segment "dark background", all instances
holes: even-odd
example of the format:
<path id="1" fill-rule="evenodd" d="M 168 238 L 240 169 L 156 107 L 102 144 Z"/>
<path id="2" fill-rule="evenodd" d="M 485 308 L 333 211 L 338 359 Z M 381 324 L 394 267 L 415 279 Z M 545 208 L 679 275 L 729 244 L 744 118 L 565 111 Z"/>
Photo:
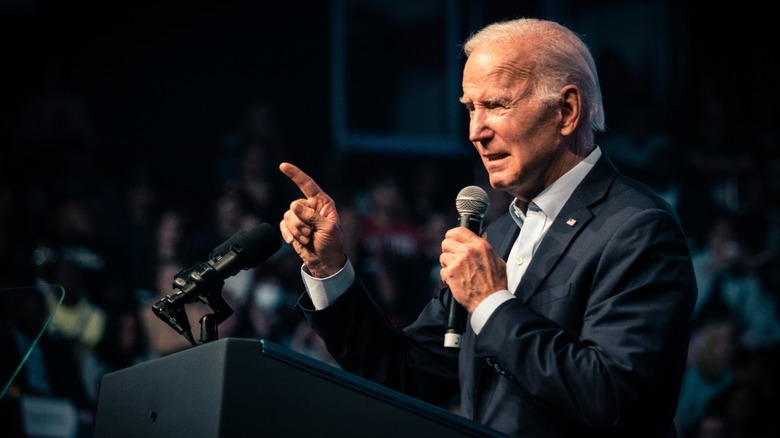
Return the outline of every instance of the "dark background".
<path id="1" fill-rule="evenodd" d="M 240 122 L 249 105 L 256 100 L 272 101 L 286 132 L 293 131 L 290 142 L 325 151 L 328 147 L 327 2 L 314 2 L 304 8 L 294 2 L 273 2 L 273 6 L 221 3 L 210 4 L 76 1 L 72 2 L 43 1 L 30 11 L 16 13 L 6 8 L 0 27 L 3 31 L 2 114 L 3 174 L 13 174 L 12 182 L 33 177 L 47 179 L 61 173 L 65 164 L 97 169 L 105 178 L 121 178 L 137 162 L 149 163 L 156 179 L 164 181 L 172 192 L 194 193 L 213 178 L 213 164 L 223 137 Z M 305 118 L 306 129 L 300 129 L 301 117 Z"/>
<path id="2" fill-rule="evenodd" d="M 213 164 L 227 134 L 238 127 L 251 104 L 263 101 L 273 107 L 288 157 L 302 165 L 321 162 L 321 158 L 335 155 L 331 137 L 329 39 L 331 30 L 329 2 L 127 2 L 6 0 L 0 4 L 2 67 L 0 71 L 0 170 L 4 182 L 23 190 L 30 179 L 54 180 L 68 166 L 99 171 L 99 178 L 122 178 L 135 163 L 144 163 L 182 202 L 197 202 L 197 193 L 208 189 L 216 176 Z M 588 13 L 619 10 L 623 4 L 650 5 L 663 10 L 664 23 L 648 36 L 645 45 L 662 51 L 663 89 L 656 88 L 658 68 L 630 74 L 611 74 L 608 64 L 600 65 L 609 125 L 612 130 L 628 129 L 651 92 L 656 126 L 672 137 L 680 157 L 698 141 L 694 127 L 706 104 L 700 95 L 705 83 L 711 86 L 728 116 L 717 152 L 753 149 L 769 150 L 776 160 L 777 139 L 771 127 L 778 113 L 771 97 L 769 64 L 776 50 L 770 13 L 754 6 L 700 6 L 687 2 L 637 0 L 633 2 L 594 1 L 463 2 L 463 37 L 487 22 L 524 15 L 551 15 L 589 37 L 620 42 L 626 29 L 647 25 L 630 17 L 613 19 L 610 27 L 577 19 Z M 338 151 L 349 159 L 364 155 Z"/>

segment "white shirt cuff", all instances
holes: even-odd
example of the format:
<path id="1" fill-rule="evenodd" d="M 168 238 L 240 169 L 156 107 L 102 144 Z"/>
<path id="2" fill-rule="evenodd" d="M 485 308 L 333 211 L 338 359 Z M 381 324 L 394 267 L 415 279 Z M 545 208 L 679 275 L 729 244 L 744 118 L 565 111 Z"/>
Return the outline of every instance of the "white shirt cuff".
<path id="1" fill-rule="evenodd" d="M 329 277 L 323 278 L 312 277 L 304 264 L 301 269 L 301 275 L 306 289 L 316 310 L 324 309 L 334 302 L 351 286 L 355 279 L 355 270 L 348 259 L 341 270 Z"/>
<path id="2" fill-rule="evenodd" d="M 479 335 L 479 333 L 495 310 L 503 303 L 511 299 L 516 299 L 515 295 L 507 290 L 501 290 L 489 296 L 480 303 L 472 314 L 470 321 L 471 327 L 475 334 Z"/>

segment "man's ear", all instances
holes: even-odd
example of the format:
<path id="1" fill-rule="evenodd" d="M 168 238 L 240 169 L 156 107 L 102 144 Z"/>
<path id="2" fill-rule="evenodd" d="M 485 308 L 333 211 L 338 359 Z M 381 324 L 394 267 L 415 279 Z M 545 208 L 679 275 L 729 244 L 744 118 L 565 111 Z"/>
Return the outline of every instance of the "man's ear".
<path id="1" fill-rule="evenodd" d="M 561 135 L 567 136 L 573 133 L 578 125 L 581 113 L 581 97 L 578 88 L 574 85 L 568 85 L 561 90 L 561 126 Z"/>

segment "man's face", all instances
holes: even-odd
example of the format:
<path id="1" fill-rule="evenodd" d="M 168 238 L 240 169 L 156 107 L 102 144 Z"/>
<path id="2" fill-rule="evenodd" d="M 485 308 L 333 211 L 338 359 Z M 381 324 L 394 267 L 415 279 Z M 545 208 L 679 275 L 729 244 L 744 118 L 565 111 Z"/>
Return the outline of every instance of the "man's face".
<path id="1" fill-rule="evenodd" d="M 558 177 L 561 142 L 560 130 L 561 114 L 557 106 L 544 105 L 533 93 L 533 77 L 532 64 L 527 60 L 528 44 L 515 42 L 477 49 L 469 56 L 464 69 L 462 86 L 463 94 L 461 100 L 470 113 L 469 138 L 479 154 L 489 175 L 491 186 L 505 191 L 527 202 Z"/>

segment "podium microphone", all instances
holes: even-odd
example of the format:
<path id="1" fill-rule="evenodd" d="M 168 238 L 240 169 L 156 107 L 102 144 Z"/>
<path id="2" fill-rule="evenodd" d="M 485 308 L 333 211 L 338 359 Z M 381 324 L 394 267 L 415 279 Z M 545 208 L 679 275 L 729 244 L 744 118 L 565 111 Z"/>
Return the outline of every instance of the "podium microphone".
<path id="1" fill-rule="evenodd" d="M 458 225 L 465 227 L 472 231 L 476 234 L 481 236 L 483 232 L 483 219 L 489 207 L 489 199 L 485 190 L 477 186 L 467 186 L 460 191 L 456 198 L 456 209 L 459 216 Z M 446 330 L 444 340 L 444 346 L 452 348 L 460 348 L 462 334 L 465 329 L 468 314 L 465 309 L 450 295 L 449 312 Z"/>
<path id="2" fill-rule="evenodd" d="M 210 305 L 214 304 L 221 308 L 215 309 L 223 319 L 232 314 L 232 310 L 218 298 L 225 280 L 241 271 L 253 268 L 274 254 L 281 246 L 281 241 L 276 230 L 268 223 L 262 223 L 248 231 L 240 231 L 216 248 L 210 255 L 208 261 L 198 263 L 190 269 L 183 269 L 174 277 L 174 291 L 151 306 L 153 313 L 189 340 L 191 344 L 195 344 L 190 332 L 190 325 L 183 305 L 197 301 L 204 301 Z"/>

